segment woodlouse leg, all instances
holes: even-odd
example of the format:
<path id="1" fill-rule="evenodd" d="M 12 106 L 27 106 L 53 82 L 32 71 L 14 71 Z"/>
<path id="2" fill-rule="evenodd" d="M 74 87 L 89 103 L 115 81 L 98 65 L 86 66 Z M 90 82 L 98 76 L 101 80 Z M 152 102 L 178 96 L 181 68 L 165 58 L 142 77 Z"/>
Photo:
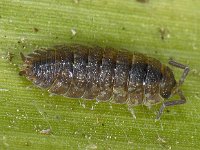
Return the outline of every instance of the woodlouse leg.
<path id="1" fill-rule="evenodd" d="M 129 103 L 127 103 L 129 112 L 130 112 L 134 119 L 136 119 L 136 117 L 133 107 L 134 106 Z"/>
<path id="2" fill-rule="evenodd" d="M 178 93 L 179 94 L 180 100 L 176 100 L 164 102 L 160 108 L 160 109 L 157 115 L 156 120 L 159 120 L 162 114 L 165 107 L 171 106 L 178 105 L 186 103 L 186 100 L 181 90 L 178 90 L 177 94 Z"/>
<path id="3" fill-rule="evenodd" d="M 173 60 L 169 60 L 169 64 L 178 68 L 183 69 L 184 69 L 183 73 L 179 81 L 179 85 L 178 86 L 182 85 L 185 79 L 188 74 L 188 73 L 190 70 L 188 66 L 181 64 Z"/>

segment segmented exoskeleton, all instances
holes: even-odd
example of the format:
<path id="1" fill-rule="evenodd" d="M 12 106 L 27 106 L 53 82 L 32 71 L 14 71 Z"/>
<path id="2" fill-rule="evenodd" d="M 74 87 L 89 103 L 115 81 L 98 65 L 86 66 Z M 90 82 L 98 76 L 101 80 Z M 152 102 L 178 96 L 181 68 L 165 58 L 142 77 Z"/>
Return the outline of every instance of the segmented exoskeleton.
<path id="1" fill-rule="evenodd" d="M 162 106 L 158 114 L 157 118 L 160 118 L 163 110 L 166 106 L 176 105 L 185 103 L 185 98 L 179 88 L 183 82 L 189 71 L 189 68 L 172 60 L 169 61 L 170 64 L 179 68 L 184 69 L 184 72 L 178 84 L 175 79 L 172 71 L 168 66 L 161 64 L 158 60 L 139 53 L 133 52 L 133 53 L 126 50 L 118 50 L 111 48 L 89 47 L 81 45 L 73 45 L 69 46 L 65 45 L 61 45 L 51 48 L 34 50 L 34 52 L 25 56 L 21 52 L 21 56 L 24 63 L 22 70 L 20 71 L 20 75 L 24 75 L 36 85 L 42 88 L 46 88 L 51 93 L 62 95 L 68 97 L 90 99 L 95 99 L 98 101 L 110 101 L 114 103 L 126 103 L 132 106 L 143 104 L 148 105 L 155 104 L 164 100 L 175 94 L 179 94 L 181 100 L 168 101 L 164 101 Z"/>

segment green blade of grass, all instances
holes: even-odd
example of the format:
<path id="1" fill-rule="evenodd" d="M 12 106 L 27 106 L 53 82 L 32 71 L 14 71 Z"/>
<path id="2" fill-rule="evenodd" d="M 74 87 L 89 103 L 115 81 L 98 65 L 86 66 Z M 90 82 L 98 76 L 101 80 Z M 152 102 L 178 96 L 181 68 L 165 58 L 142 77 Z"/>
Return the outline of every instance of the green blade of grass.
<path id="1" fill-rule="evenodd" d="M 100 1 L 82 0 L 51 0 L 30 1 L 26 0 L 4 0 L 0 2 L 0 122 L 0 149 L 200 149 L 200 132 L 200 95 L 199 91 L 200 87 L 200 71 L 199 67 L 200 47 L 200 1 L 196 0 L 187 0 L 177 1 L 161 0 L 141 2 L 137 1 L 104 0 Z M 50 47 L 54 45 L 69 43 L 79 43 L 89 45 L 107 46 L 117 48 L 123 48 L 133 51 L 141 52 L 157 59 L 166 64 L 169 58 L 173 58 L 179 62 L 190 66 L 191 71 L 184 84 L 182 89 L 187 99 L 187 103 L 183 105 L 168 108 L 164 113 L 160 121 L 155 122 L 156 112 L 160 106 L 153 106 L 150 110 L 143 106 L 138 106 L 134 108 L 137 119 L 133 118 L 126 105 L 121 105 L 105 103 L 100 103 L 96 104 L 95 101 L 84 101 L 79 99 L 75 100 L 58 96 L 50 96 L 48 92 L 35 87 L 23 77 L 18 75 L 19 69 L 22 63 L 19 52 L 27 54 L 39 47 Z M 181 76 L 182 70 L 172 67 L 178 80 Z M 13 53 L 14 57 L 10 63 L 9 59 Z M 44 133 L 50 129 L 50 132 Z"/>

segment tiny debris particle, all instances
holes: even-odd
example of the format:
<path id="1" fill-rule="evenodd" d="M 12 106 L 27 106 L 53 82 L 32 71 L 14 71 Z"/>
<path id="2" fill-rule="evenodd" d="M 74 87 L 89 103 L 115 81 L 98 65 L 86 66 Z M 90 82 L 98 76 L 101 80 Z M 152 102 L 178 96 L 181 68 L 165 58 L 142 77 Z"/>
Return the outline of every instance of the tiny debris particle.
<path id="1" fill-rule="evenodd" d="M 23 36 L 20 40 L 21 43 L 25 43 L 26 40 Z"/>
<path id="2" fill-rule="evenodd" d="M 39 29 L 35 27 L 33 28 L 34 32 L 38 32 L 39 30 Z"/>
<path id="3" fill-rule="evenodd" d="M 30 141 L 26 141 L 28 142 L 25 142 L 25 146 L 31 146 L 31 142 Z"/>
<path id="4" fill-rule="evenodd" d="M 74 2 L 74 3 L 78 4 L 79 2 L 79 0 L 73 0 Z"/>
<path id="5" fill-rule="evenodd" d="M 8 142 L 7 144 L 7 140 L 6 136 L 3 136 L 2 141 L 3 141 L 3 145 L 8 148 L 9 146 Z"/>
<path id="6" fill-rule="evenodd" d="M 10 52 L 8 52 L 6 57 L 7 61 L 8 59 L 10 63 L 14 57 L 14 54 Z"/>
<path id="7" fill-rule="evenodd" d="M 92 150 L 97 149 L 97 145 L 93 144 L 88 145 L 86 146 L 86 150 Z"/>
<path id="8" fill-rule="evenodd" d="M 75 36 L 77 32 L 76 31 L 75 29 L 71 29 L 72 36 Z"/>
<path id="9" fill-rule="evenodd" d="M 0 92 L 8 92 L 10 90 L 6 89 L 0 89 Z"/>
<path id="10" fill-rule="evenodd" d="M 169 30 L 165 28 L 161 27 L 163 28 L 159 28 L 160 36 L 161 39 L 164 40 L 167 38 L 170 38 Z"/>
<path id="11" fill-rule="evenodd" d="M 85 104 L 84 103 L 80 105 L 83 106 L 81 107 L 86 108 Z"/>
<path id="12" fill-rule="evenodd" d="M 197 69 L 192 69 L 191 72 L 193 75 L 198 75 L 198 73 Z"/>
<path id="13" fill-rule="evenodd" d="M 142 3 L 146 3 L 150 1 L 148 0 L 136 0 L 136 1 Z"/>
<path id="14" fill-rule="evenodd" d="M 193 43 L 192 46 L 194 50 L 197 50 L 198 49 L 195 43 Z"/>
<path id="15" fill-rule="evenodd" d="M 122 30 L 125 30 L 127 28 L 123 27 L 122 26 Z"/>
<path id="16" fill-rule="evenodd" d="M 162 143 L 166 143 L 166 141 L 158 135 L 158 139 L 157 140 Z"/>
<path id="17" fill-rule="evenodd" d="M 40 131 L 40 134 L 49 135 L 51 133 L 51 129 L 44 129 Z"/>

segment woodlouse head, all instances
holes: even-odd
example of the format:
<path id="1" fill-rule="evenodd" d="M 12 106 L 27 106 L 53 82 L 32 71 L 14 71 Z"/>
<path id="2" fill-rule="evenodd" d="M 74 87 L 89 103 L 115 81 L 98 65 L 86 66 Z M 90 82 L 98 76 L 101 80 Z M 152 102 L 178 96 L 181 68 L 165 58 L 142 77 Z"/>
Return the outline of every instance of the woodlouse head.
<path id="1" fill-rule="evenodd" d="M 173 73 L 171 69 L 169 67 L 165 66 L 163 66 L 162 74 L 163 76 L 161 83 L 160 90 L 160 95 L 164 98 L 166 99 L 170 97 L 172 94 L 177 84 Z"/>

